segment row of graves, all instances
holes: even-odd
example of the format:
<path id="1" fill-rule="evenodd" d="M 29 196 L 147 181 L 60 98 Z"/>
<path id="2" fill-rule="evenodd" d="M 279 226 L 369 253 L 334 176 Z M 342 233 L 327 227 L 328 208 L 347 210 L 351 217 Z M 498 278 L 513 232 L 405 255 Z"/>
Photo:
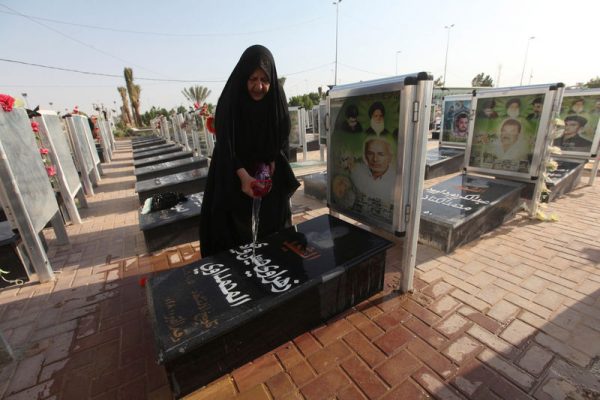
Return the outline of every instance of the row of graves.
<path id="1" fill-rule="evenodd" d="M 91 123 L 88 117 L 74 113 L 60 117 L 56 111 L 18 108 L 12 108 L 12 102 L 4 103 L 0 113 L 0 203 L 2 210 L 0 221 L 0 287 L 28 281 L 48 281 L 54 279 L 54 272 L 46 253 L 47 245 L 41 230 L 47 227 L 53 227 L 58 244 L 66 244 L 69 240 L 65 227 L 66 223 L 81 224 L 80 208 L 87 208 L 86 196 L 94 196 L 94 188 L 100 182 L 102 173 L 100 158 L 110 163 L 115 146 L 111 125 L 105 115 L 101 114 Z M 7 99 L 13 99 L 8 96 L 2 95 Z"/>
<path id="2" fill-rule="evenodd" d="M 151 126 L 157 131 L 157 136 L 133 139 L 133 153 L 136 182 L 135 189 L 140 202 L 139 225 L 144 236 L 147 249 L 152 252 L 171 246 L 197 240 L 202 194 L 206 182 L 208 159 L 212 154 L 216 138 L 211 132 L 212 118 L 200 110 L 192 112 L 173 115 L 169 118 L 162 116 L 151 121 Z M 290 151 L 289 157 L 293 167 L 300 167 L 313 164 L 323 164 L 327 127 L 326 101 L 310 110 L 299 107 L 289 107 L 291 126 L 289 140 Z M 321 154 L 321 162 L 307 161 L 307 152 L 320 149 Z M 297 162 L 297 152 L 303 152 L 303 161 Z"/>
<path id="3" fill-rule="evenodd" d="M 185 265 L 179 268 L 154 274 L 146 283 L 148 305 L 160 363 L 165 366 L 174 397 L 183 397 L 220 376 L 295 337 L 382 290 L 384 285 L 386 252 L 399 237 L 403 237 L 403 265 L 407 266 L 402 283 L 403 290 L 411 288 L 415 262 L 428 127 L 429 104 L 433 83 L 430 74 L 419 73 L 392 78 L 335 87 L 330 93 L 331 121 L 341 118 L 346 108 L 355 103 L 364 111 L 374 102 L 384 103 L 391 111 L 385 121 L 395 128 L 383 135 L 335 130 L 328 137 L 327 155 L 329 175 L 333 180 L 330 193 L 330 213 L 307 221 L 264 238 Z M 386 151 L 394 162 L 385 177 L 385 188 L 367 175 L 367 161 L 357 161 L 351 169 L 339 162 L 339 154 L 350 151 L 359 156 L 365 147 L 373 151 Z M 135 152 L 161 142 L 166 134 L 162 123 L 160 138 L 134 141 Z M 162 235 L 172 235 L 181 230 L 180 223 L 172 226 Z M 188 208 L 189 198 L 168 211 L 179 207 Z M 201 204 L 201 193 L 196 200 Z M 321 115 L 327 115 L 325 106 Z"/>
<path id="4" fill-rule="evenodd" d="M 539 215 L 538 203 L 551 201 L 573 189 L 580 181 L 585 164 L 595 159 L 589 184 L 593 184 L 598 168 L 598 148 L 600 140 L 600 90 L 588 89 L 563 90 L 562 84 L 492 89 L 477 89 L 470 95 L 451 95 L 443 98 L 443 117 L 439 147 L 427 151 L 425 179 L 435 178 L 463 170 L 463 174 L 438 183 L 424 191 L 420 241 L 447 252 L 478 237 L 502 224 L 504 220 L 523 204 L 532 217 Z"/>
<path id="5" fill-rule="evenodd" d="M 139 226 L 143 234 L 148 251 L 155 251 L 178 244 L 198 240 L 198 230 L 202 197 L 208 172 L 208 158 L 212 153 L 215 143 L 214 131 L 211 134 L 212 118 L 201 110 L 173 115 L 169 118 L 162 116 L 151 121 L 152 126 L 158 134 L 152 137 L 140 138 L 132 140 L 134 172 L 136 179 L 135 189 L 140 202 L 139 219 Z"/>

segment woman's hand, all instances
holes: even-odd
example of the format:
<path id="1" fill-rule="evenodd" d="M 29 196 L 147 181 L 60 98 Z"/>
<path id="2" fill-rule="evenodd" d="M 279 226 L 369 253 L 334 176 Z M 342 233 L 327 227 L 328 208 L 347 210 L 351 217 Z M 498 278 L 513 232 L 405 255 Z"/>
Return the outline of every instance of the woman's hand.
<path id="1" fill-rule="evenodd" d="M 253 177 L 249 175 L 245 168 L 239 168 L 236 172 L 241 182 L 241 188 L 242 192 L 252 198 L 258 198 L 258 196 L 255 196 L 253 191 L 252 186 L 255 185 L 261 186 Z M 254 185 L 253 182 L 257 182 Z"/>
<path id="2" fill-rule="evenodd" d="M 270 164 L 270 173 L 271 179 L 274 175 L 275 171 L 275 161 L 271 161 Z"/>

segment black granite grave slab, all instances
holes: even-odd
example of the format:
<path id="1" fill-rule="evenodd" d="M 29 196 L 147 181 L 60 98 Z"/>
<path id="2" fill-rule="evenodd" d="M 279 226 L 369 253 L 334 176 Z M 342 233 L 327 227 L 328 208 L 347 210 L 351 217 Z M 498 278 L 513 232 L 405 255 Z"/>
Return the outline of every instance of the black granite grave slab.
<path id="1" fill-rule="evenodd" d="M 139 213 L 139 226 L 144 235 L 144 238 L 148 251 L 156 251 L 167 247 L 199 240 L 200 211 L 203 197 L 203 192 L 198 192 L 187 196 L 187 200 L 178 204 L 172 208 L 144 214 Z"/>
<path id="2" fill-rule="evenodd" d="M 135 169 L 134 174 L 137 181 L 140 181 L 150 179 L 176 173 L 187 171 L 208 166 L 208 159 L 203 156 L 198 157 L 191 157 L 178 160 L 164 162 L 160 164 L 151 165 Z"/>
<path id="3" fill-rule="evenodd" d="M 475 239 L 501 225 L 506 217 L 514 212 L 519 205 L 521 191 L 524 184 L 504 180 L 464 175 L 458 175 L 424 190 L 423 195 L 419 238 L 421 242 L 449 253 L 459 246 Z"/>
<path id="4" fill-rule="evenodd" d="M 153 138 L 149 139 L 146 139 L 133 142 L 132 140 L 132 149 L 134 150 L 138 150 L 143 148 L 166 143 L 166 140 L 161 138 Z"/>
<path id="5" fill-rule="evenodd" d="M 151 151 L 167 148 L 174 146 L 174 144 L 170 143 L 163 143 L 161 144 L 160 144 L 144 147 L 140 149 L 134 150 L 133 151 L 134 160 L 136 157 L 136 155 Z"/>
<path id="6" fill-rule="evenodd" d="M 208 172 L 208 168 L 201 168 L 192 170 L 138 182 L 134 185 L 141 205 L 148 198 L 156 194 L 164 192 L 176 192 L 186 194 L 190 194 L 205 190 L 204 189 Z"/>
<path id="7" fill-rule="evenodd" d="M 302 178 L 304 185 L 304 194 L 320 200 L 326 201 L 327 197 L 327 172 L 320 172 L 306 175 Z"/>
<path id="8" fill-rule="evenodd" d="M 164 364 L 175 397 L 183 396 L 224 374 L 310 329 L 382 290 L 385 268 L 385 251 L 391 246 L 391 242 L 327 214 L 272 235 L 259 242 L 252 258 L 252 245 L 242 246 L 151 277 L 146 285 L 149 309 L 158 350 L 158 362 Z"/>
<path id="9" fill-rule="evenodd" d="M 146 151 L 138 153 L 133 155 L 134 161 L 138 161 L 142 159 L 149 158 L 161 155 L 182 151 L 182 147 L 178 144 L 172 144 L 167 147 L 159 149 Z"/>
<path id="10" fill-rule="evenodd" d="M 0 279 L 0 288 L 15 284 L 7 281 L 22 280 L 26 282 L 29 280 L 27 272 L 18 253 L 17 247 L 21 241 L 20 234 L 16 231 L 12 231 L 9 221 L 2 221 L 0 224 L 0 269 L 7 273 L 0 273 L 4 279 Z"/>
<path id="11" fill-rule="evenodd" d="M 461 149 L 445 147 L 439 147 L 428 150 L 426 157 L 425 178 L 426 180 L 453 173 L 460 171 L 463 167 L 464 161 L 465 150 Z"/>
<path id="12" fill-rule="evenodd" d="M 149 158 L 147 158 L 135 161 L 133 163 L 134 168 L 138 168 L 145 167 L 150 165 L 154 165 L 169 161 L 192 157 L 192 151 L 182 151 L 174 153 L 170 153 Z"/>
<path id="13" fill-rule="evenodd" d="M 575 188 L 579 182 L 587 160 L 557 160 L 558 167 L 555 171 L 548 173 L 548 176 L 546 180 L 546 186 L 550 189 L 549 202 L 569 192 Z"/>

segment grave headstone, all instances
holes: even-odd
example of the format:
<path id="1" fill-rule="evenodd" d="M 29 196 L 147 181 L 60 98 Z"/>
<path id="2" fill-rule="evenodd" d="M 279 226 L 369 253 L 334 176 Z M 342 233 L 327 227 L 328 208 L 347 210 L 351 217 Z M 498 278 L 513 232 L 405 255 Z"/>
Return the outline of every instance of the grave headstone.
<path id="1" fill-rule="evenodd" d="M 149 179 L 191 170 L 208 166 L 208 162 L 207 158 L 203 156 L 192 157 L 171 161 L 167 161 L 160 164 L 149 165 L 145 167 L 137 168 L 134 171 L 137 182 Z"/>
<path id="2" fill-rule="evenodd" d="M 141 204 L 148 198 L 156 194 L 164 192 L 174 192 L 186 194 L 191 194 L 199 191 L 203 191 L 205 186 L 208 173 L 208 168 L 201 168 L 190 171 L 187 171 L 138 182 L 135 185 L 135 189 L 138 194 L 138 197 Z"/>
<path id="3" fill-rule="evenodd" d="M 147 158 L 144 158 L 139 160 L 135 160 L 133 163 L 134 168 L 138 168 L 145 167 L 150 165 L 154 165 L 169 161 L 192 157 L 192 151 L 180 151 L 178 152 L 165 154 Z"/>

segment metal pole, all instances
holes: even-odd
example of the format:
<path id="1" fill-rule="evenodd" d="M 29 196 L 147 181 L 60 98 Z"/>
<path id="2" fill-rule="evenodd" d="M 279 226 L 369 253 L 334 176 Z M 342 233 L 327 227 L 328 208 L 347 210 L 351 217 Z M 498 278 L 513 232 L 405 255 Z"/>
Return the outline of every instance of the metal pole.
<path id="1" fill-rule="evenodd" d="M 535 39 L 535 36 L 530 36 L 527 42 L 525 55 L 524 60 L 521 77 L 520 82 L 520 86 L 522 86 L 523 78 L 527 60 L 528 52 L 530 43 L 532 39 Z"/>
<path id="2" fill-rule="evenodd" d="M 337 85 L 338 60 L 338 30 L 339 10 L 339 4 L 343 0 L 338 0 L 332 4 L 336 4 L 336 33 L 335 54 L 335 71 L 334 84 Z"/>
<path id="3" fill-rule="evenodd" d="M 448 54 L 449 46 L 450 30 L 453 26 L 454 28 L 454 24 L 450 24 L 452 25 L 446 26 L 443 28 L 447 29 L 447 45 L 445 59 L 444 71 L 443 78 L 443 85 L 441 86 L 445 87 L 446 85 L 446 76 L 447 66 Z"/>

